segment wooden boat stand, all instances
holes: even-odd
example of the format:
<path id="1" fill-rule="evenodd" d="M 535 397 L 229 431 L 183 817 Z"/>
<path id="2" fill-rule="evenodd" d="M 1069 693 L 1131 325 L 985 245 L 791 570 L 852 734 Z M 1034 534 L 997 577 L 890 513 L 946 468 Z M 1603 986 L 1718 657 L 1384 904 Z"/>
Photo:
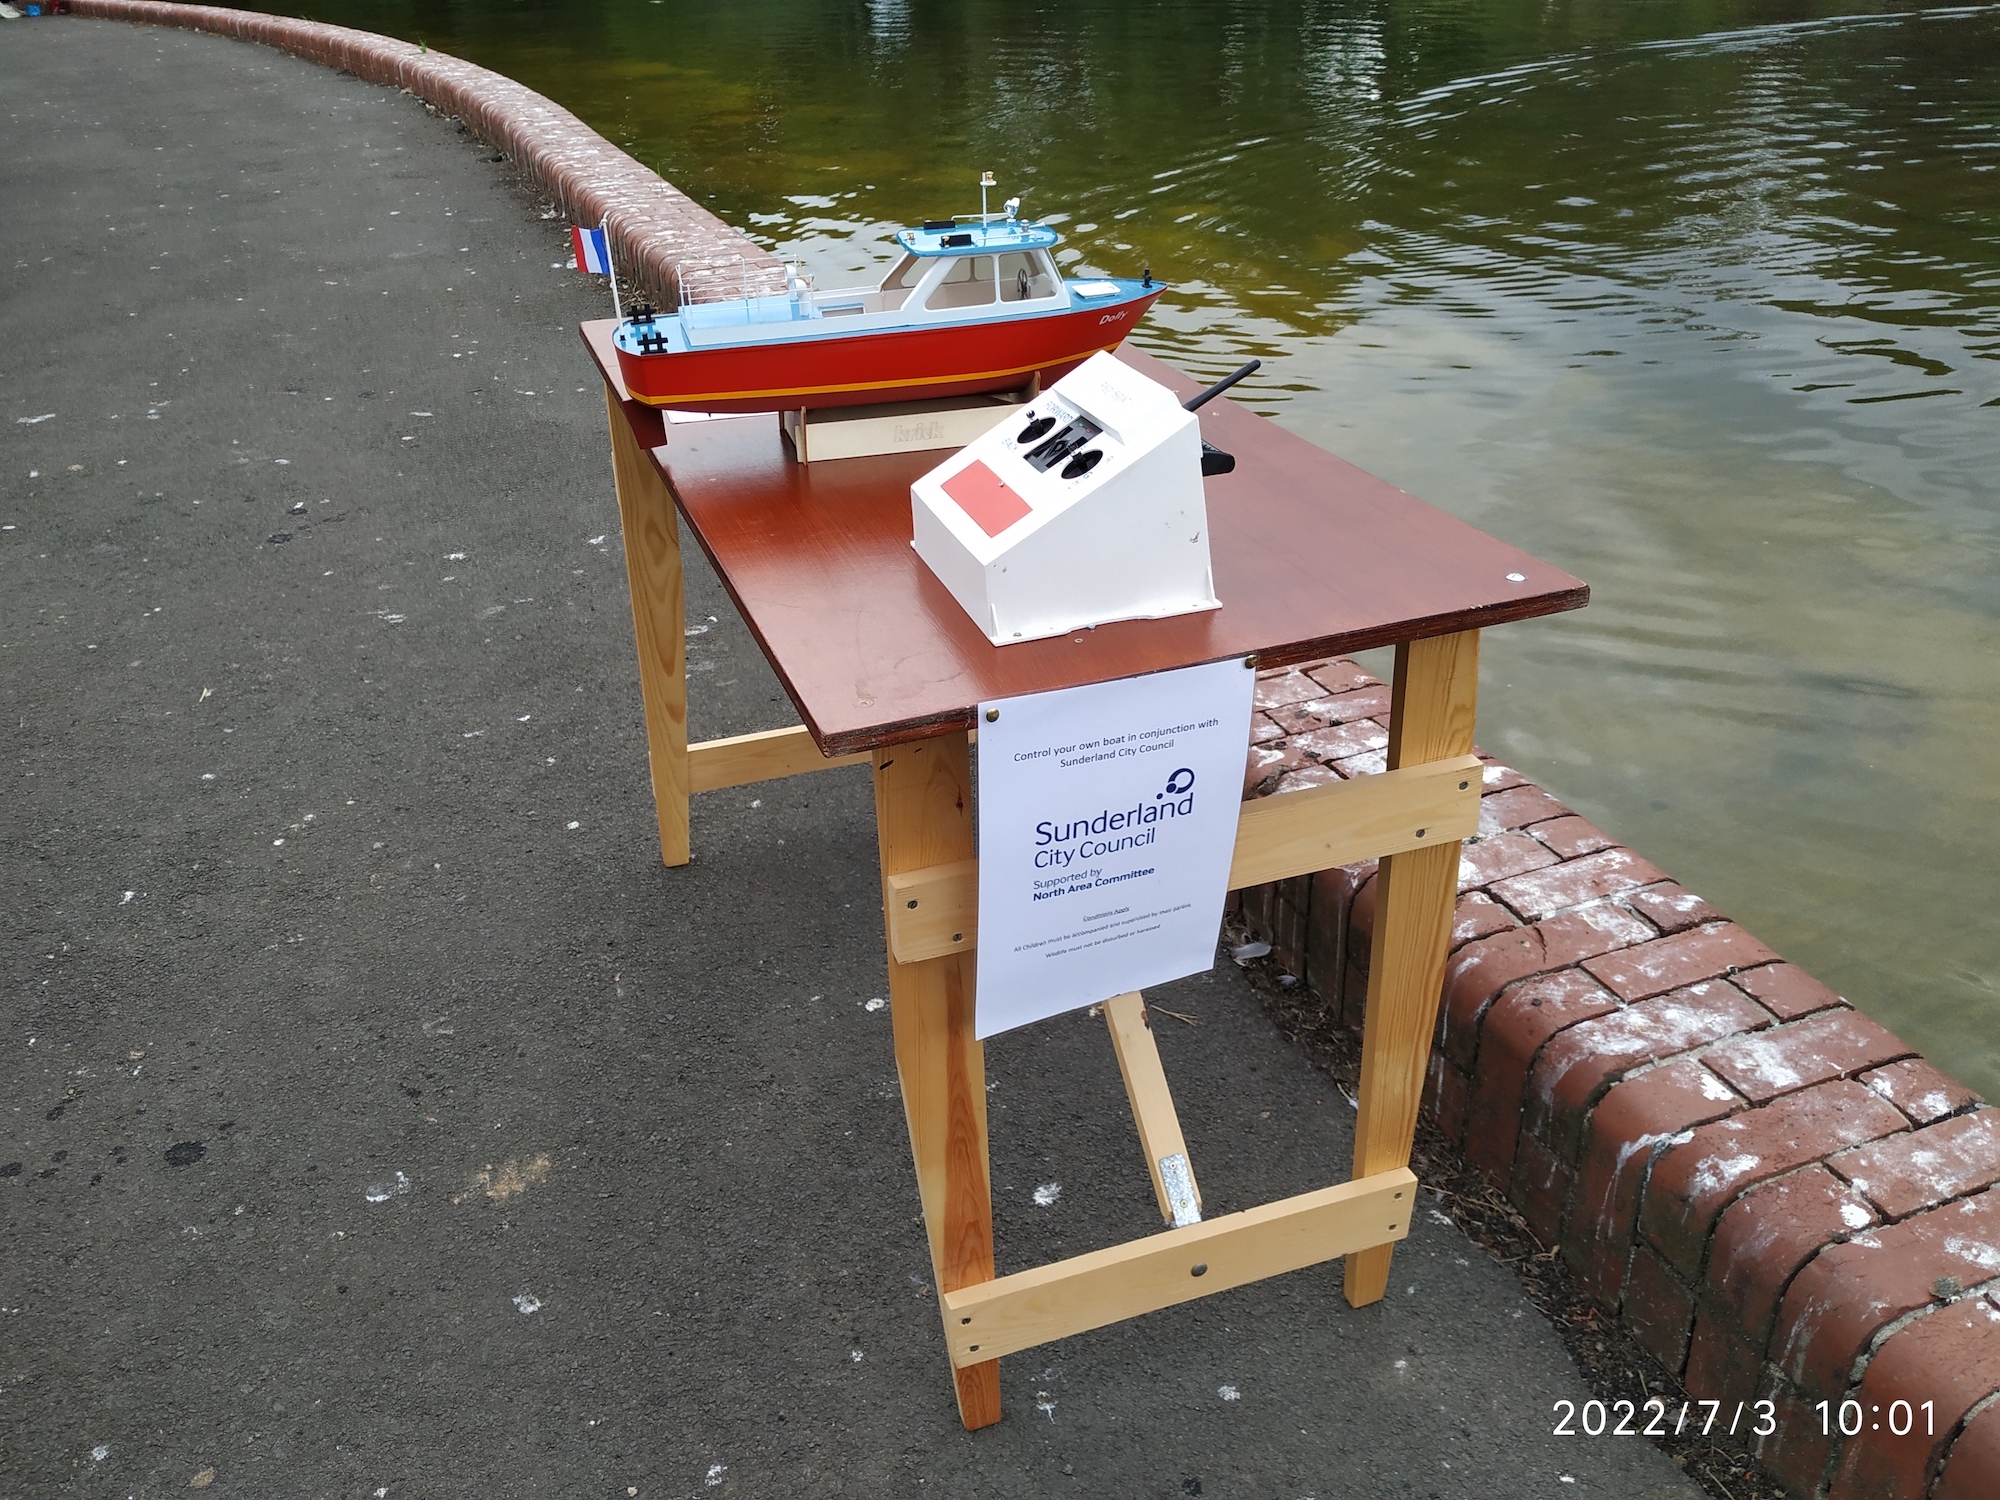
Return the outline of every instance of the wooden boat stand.
<path id="1" fill-rule="evenodd" d="M 954 451 L 969 444 L 1003 420 L 1016 406 L 1034 400 L 1041 390 L 1038 376 L 1022 388 L 988 395 L 970 395 L 893 403 L 782 412 L 781 427 L 796 459 L 802 463 L 901 453 Z"/>
<path id="2" fill-rule="evenodd" d="M 982 1046 L 974 1034 L 974 952 L 978 939 L 968 705 L 949 728 L 908 719 L 890 730 L 827 728 L 835 711 L 858 715 L 855 665 L 842 656 L 830 678 L 813 655 L 827 631 L 790 636 L 799 587 L 824 587 L 826 611 L 851 607 L 851 585 L 793 583 L 794 574 L 762 573 L 744 538 L 772 547 L 762 495 L 784 516 L 834 528 L 850 552 L 869 523 L 883 531 L 870 576 L 919 590 L 907 544 L 907 480 L 872 469 L 813 464 L 875 486 L 901 482 L 901 522 L 889 495 L 876 524 L 797 510 L 800 496 L 834 496 L 856 516 L 843 491 L 806 489 L 801 466 L 770 456 L 772 442 L 730 422 L 708 449 L 649 448 L 634 434 L 648 414 L 627 402 L 601 349 L 663 861 L 671 867 L 690 860 L 689 797 L 701 792 L 861 763 L 872 765 L 895 1054 L 950 1362 L 964 1426 L 972 1430 L 1000 1420 L 1000 1356 L 1343 1255 L 1346 1300 L 1358 1308 L 1385 1296 L 1394 1244 L 1407 1235 L 1417 1182 L 1408 1167 L 1454 909 L 1460 842 L 1477 828 L 1482 764 L 1472 755 L 1479 631 L 1461 627 L 1397 644 L 1387 771 L 1247 803 L 1242 810 L 1229 885 L 1245 887 L 1380 857 L 1352 1180 L 1222 1218 L 1201 1220 L 1195 1175 L 1139 994 L 1109 997 L 1103 1009 L 1166 1230 L 1140 1239 L 1003 1277 L 995 1269 Z M 796 701 L 820 718 L 820 739 L 804 726 L 688 744 L 682 581 L 675 496 Z M 1575 608 L 1588 596 L 1582 585 L 1402 496 L 1419 526 L 1445 525 L 1483 570 L 1540 567 L 1534 600 L 1488 608 L 1487 621 Z M 969 629 L 963 658 L 994 672 L 1034 658 L 995 656 Z M 1237 410 L 1227 422 L 1261 422 Z"/>

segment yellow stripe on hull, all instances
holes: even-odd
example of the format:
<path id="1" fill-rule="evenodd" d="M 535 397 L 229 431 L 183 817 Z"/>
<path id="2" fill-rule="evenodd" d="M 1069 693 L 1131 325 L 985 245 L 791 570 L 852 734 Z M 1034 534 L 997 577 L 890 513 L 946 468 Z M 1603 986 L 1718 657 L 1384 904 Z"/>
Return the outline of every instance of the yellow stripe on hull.
<path id="1" fill-rule="evenodd" d="M 887 392 L 916 387 L 999 379 L 1025 375 L 1062 361 L 1043 360 L 1025 366 L 957 375 L 887 382 L 865 382 L 729 392 L 683 393 L 668 397 L 657 397 L 631 392 L 632 398 L 656 407 L 675 409 L 694 403 L 720 401 L 765 400 L 774 398 L 871 391 Z M 1097 350 L 1088 350 L 1076 357 L 1079 362 L 1097 352 L 1108 352 L 1118 346 L 1120 340 Z"/>

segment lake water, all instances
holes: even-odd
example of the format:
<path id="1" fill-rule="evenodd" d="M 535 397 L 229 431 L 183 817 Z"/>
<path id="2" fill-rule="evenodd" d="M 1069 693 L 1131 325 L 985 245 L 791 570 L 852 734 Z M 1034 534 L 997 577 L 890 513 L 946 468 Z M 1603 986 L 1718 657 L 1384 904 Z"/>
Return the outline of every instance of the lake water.
<path id="1" fill-rule="evenodd" d="M 561 102 L 727 219 L 835 284 L 886 262 L 889 232 L 916 219 L 976 208 L 980 169 L 1065 233 L 1080 271 L 1155 274 L 1172 284 L 1136 341 L 1203 375 L 1264 358 L 1242 399 L 1303 435 L 1593 583 L 1587 612 L 1493 631 L 1487 643 L 1480 739 L 1985 1092 L 2000 1087 L 2000 450 L 2000 7 L 1647 0 L 1376 0 L 1372 3 L 699 0 L 322 0 L 307 14 L 426 42 L 514 76 Z"/>

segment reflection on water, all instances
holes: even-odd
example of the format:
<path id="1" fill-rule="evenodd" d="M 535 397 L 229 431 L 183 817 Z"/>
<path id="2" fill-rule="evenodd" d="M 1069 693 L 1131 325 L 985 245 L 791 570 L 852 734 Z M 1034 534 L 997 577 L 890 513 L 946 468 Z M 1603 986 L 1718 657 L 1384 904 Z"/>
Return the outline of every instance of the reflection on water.
<path id="1" fill-rule="evenodd" d="M 2000 862 L 1989 853 L 2000 726 L 2000 366 L 2000 6 L 1553 0 L 1175 3 L 708 0 L 322 0 L 308 14 L 423 40 L 502 70 L 557 98 L 734 223 L 835 283 L 882 262 L 894 226 L 973 205 L 982 167 L 1066 233 L 1075 266 L 1128 274 L 1147 264 L 1172 284 L 1139 340 L 1211 378 L 1254 353 L 1268 362 L 1246 399 L 1292 428 L 1593 582 L 1588 612 L 1492 633 L 1481 738 L 1993 1096 L 2000 1088 Z"/>

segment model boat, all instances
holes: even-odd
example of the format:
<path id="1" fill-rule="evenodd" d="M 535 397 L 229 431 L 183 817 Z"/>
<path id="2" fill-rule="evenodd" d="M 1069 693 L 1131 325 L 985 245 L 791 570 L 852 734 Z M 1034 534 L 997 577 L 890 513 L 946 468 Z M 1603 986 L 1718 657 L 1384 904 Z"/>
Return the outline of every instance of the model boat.
<path id="1" fill-rule="evenodd" d="M 1018 219 L 1018 200 L 1010 200 L 1003 216 L 931 221 L 895 234 L 901 256 L 879 284 L 841 291 L 818 290 L 788 270 L 786 292 L 689 303 L 669 315 L 639 307 L 616 328 L 614 340 L 624 385 L 634 398 L 659 407 L 710 413 L 818 409 L 1029 389 L 1051 383 L 1097 352 L 1116 348 L 1164 289 L 1151 278 L 1064 280 L 1052 254 L 1062 238 L 1048 226 Z"/>

